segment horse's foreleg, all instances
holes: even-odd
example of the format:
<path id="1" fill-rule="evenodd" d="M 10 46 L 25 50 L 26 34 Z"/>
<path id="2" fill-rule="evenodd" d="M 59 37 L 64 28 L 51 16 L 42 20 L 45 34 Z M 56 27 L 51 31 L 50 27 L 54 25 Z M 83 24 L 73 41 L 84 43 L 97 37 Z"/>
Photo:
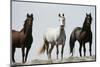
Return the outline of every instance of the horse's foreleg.
<path id="1" fill-rule="evenodd" d="M 64 44 L 62 45 L 61 56 L 61 61 L 63 58 L 63 56 Z"/>
<path id="2" fill-rule="evenodd" d="M 27 58 L 30 48 L 29 46 L 26 51 L 25 62 L 27 61 Z"/>
<path id="3" fill-rule="evenodd" d="M 82 43 L 80 43 L 79 51 L 80 55 L 81 56 L 82 56 L 81 52 L 82 48 Z"/>
<path id="4" fill-rule="evenodd" d="M 89 48 L 90 56 L 92 56 L 91 51 L 92 46 L 92 42 L 89 42 Z"/>
<path id="5" fill-rule="evenodd" d="M 25 48 L 23 46 L 22 51 L 22 61 L 24 64 L 24 59 L 25 51 L 24 53 Z"/>
<path id="6" fill-rule="evenodd" d="M 86 56 L 86 51 L 85 42 L 83 45 L 84 52 L 84 56 Z"/>
<path id="7" fill-rule="evenodd" d="M 12 51 L 12 61 L 15 62 L 14 56 L 15 52 L 15 48 L 13 46 Z"/>
<path id="8" fill-rule="evenodd" d="M 51 44 L 51 47 L 49 51 L 48 58 L 50 61 L 51 59 L 51 53 L 54 47 L 55 46 Z"/>
<path id="9" fill-rule="evenodd" d="M 57 57 L 58 60 L 59 49 L 58 48 L 58 44 L 56 45 L 57 53 L 56 51 Z"/>

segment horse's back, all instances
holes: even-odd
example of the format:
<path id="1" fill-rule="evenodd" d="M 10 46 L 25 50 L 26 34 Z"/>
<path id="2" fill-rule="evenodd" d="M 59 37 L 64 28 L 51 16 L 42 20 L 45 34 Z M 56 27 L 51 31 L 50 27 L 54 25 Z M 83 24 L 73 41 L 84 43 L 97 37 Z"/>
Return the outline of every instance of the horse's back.
<path id="1" fill-rule="evenodd" d="M 12 30 L 12 32 L 18 32 L 16 30 Z"/>
<path id="2" fill-rule="evenodd" d="M 83 41 L 88 42 L 88 41 L 91 37 L 92 36 L 91 33 L 92 35 L 91 31 L 90 33 L 86 31 L 82 30 L 82 28 L 80 27 L 76 27 L 72 33 L 71 36 L 71 38 L 79 41 Z"/>

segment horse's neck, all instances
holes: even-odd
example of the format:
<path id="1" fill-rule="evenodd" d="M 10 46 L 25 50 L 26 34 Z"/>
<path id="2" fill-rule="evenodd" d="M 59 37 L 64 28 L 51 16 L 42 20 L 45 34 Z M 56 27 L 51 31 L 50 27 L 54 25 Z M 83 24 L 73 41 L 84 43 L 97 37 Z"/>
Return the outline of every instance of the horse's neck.
<path id="1" fill-rule="evenodd" d="M 87 23 L 84 23 L 82 29 L 84 31 L 91 31 L 91 26 L 87 27 L 86 24 Z"/>
<path id="2" fill-rule="evenodd" d="M 32 28 L 28 30 L 24 33 L 28 36 L 31 35 L 32 35 Z"/>
<path id="3" fill-rule="evenodd" d="M 23 28 L 18 32 L 24 32 L 25 35 L 28 36 L 26 35 L 31 35 L 32 33 L 32 27 L 28 32 L 28 29 L 25 33 L 24 30 L 24 28 Z"/>
<path id="4" fill-rule="evenodd" d="M 65 31 L 64 27 L 60 27 L 60 35 L 64 34 L 65 32 Z"/>
<path id="5" fill-rule="evenodd" d="M 65 31 L 63 27 L 62 29 L 61 26 L 59 30 L 59 35 L 57 39 L 57 41 L 61 40 L 62 36 L 65 35 Z"/>

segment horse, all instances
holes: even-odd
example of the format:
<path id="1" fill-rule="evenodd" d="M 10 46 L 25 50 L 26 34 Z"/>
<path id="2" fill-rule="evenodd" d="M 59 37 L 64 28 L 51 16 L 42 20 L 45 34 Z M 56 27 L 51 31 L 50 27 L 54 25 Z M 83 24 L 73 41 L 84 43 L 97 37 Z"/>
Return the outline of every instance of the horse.
<path id="1" fill-rule="evenodd" d="M 27 17 L 24 24 L 22 29 L 20 31 L 12 30 L 12 61 L 15 62 L 14 56 L 16 48 L 21 48 L 22 50 L 22 63 L 25 63 L 27 60 L 28 53 L 31 47 L 33 41 L 32 30 L 33 21 L 34 17 L 33 19 L 33 14 L 29 15 L 28 13 L 27 16 Z M 25 52 L 25 47 L 26 49 L 26 55 Z"/>
<path id="2" fill-rule="evenodd" d="M 82 27 L 77 27 L 73 30 L 71 34 L 69 43 L 70 45 L 69 44 L 70 48 L 70 54 L 71 52 L 73 57 L 73 49 L 75 45 L 75 42 L 78 41 L 80 45 L 79 44 L 80 48 L 79 46 L 79 52 L 81 58 L 82 56 L 82 52 L 81 54 L 82 46 L 83 46 L 84 57 L 85 55 L 86 57 L 86 50 L 85 43 L 89 42 L 89 47 L 90 57 L 92 54 L 91 55 L 91 50 L 92 46 L 91 48 L 92 44 L 92 33 L 91 28 L 92 18 L 91 13 L 89 14 L 86 13 L 86 16 Z"/>
<path id="3" fill-rule="evenodd" d="M 43 53 L 46 51 L 46 53 L 48 57 L 48 60 L 51 60 L 51 52 L 52 52 L 52 50 L 53 50 L 54 46 L 56 46 L 56 50 L 58 51 L 56 52 L 57 58 L 58 59 L 58 53 L 59 53 L 59 50 L 58 47 L 59 45 L 62 45 L 62 49 L 61 49 L 61 59 L 63 59 L 63 50 L 64 50 L 65 42 L 66 41 L 66 34 L 65 34 L 65 29 L 64 28 L 65 28 L 65 17 L 64 17 L 64 14 L 61 14 L 59 12 L 58 17 L 59 17 L 59 20 L 61 24 L 60 27 L 57 28 L 49 28 L 49 29 L 48 28 L 43 37 L 44 43 L 40 51 L 40 54 Z M 49 46 L 51 47 L 49 48 Z M 50 46 L 51 45 L 51 46 Z"/>

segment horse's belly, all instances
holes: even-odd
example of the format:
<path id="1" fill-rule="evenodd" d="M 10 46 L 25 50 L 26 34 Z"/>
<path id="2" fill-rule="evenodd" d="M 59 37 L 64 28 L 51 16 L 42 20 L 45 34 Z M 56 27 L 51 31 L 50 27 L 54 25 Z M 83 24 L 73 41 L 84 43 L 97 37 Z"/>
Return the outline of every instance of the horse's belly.
<path id="1" fill-rule="evenodd" d="M 46 36 L 46 39 L 50 42 L 55 41 L 56 37 L 49 35 L 50 36 Z"/>
<path id="2" fill-rule="evenodd" d="M 22 43 L 20 43 L 24 40 L 20 39 L 24 37 L 20 36 L 20 34 L 16 32 L 12 34 L 12 46 L 19 48 L 25 45 Z"/>
<path id="3" fill-rule="evenodd" d="M 18 44 L 14 47 L 21 48 L 23 46 L 19 44 Z"/>
<path id="4" fill-rule="evenodd" d="M 16 40 L 17 41 L 12 41 L 12 45 L 15 47 L 19 48 L 25 45 L 23 44 L 21 44 L 20 41 Z"/>
<path id="5" fill-rule="evenodd" d="M 49 41 L 56 41 L 57 37 L 58 39 L 59 34 L 59 30 L 54 30 L 50 29 L 52 30 L 47 31 L 45 35 L 46 39 Z"/>

